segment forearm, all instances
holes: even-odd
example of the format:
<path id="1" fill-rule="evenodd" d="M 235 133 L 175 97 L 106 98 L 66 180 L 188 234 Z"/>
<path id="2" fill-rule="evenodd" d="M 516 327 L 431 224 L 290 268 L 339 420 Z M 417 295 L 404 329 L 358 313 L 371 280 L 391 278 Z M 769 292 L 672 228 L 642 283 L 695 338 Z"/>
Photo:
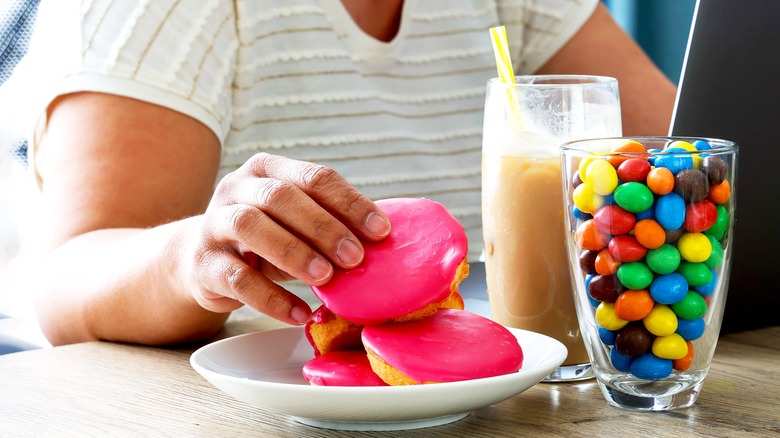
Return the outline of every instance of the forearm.
<path id="1" fill-rule="evenodd" d="M 66 96 L 54 103 L 35 163 L 42 179 L 43 205 L 49 237 L 44 240 L 49 250 L 38 259 L 33 282 L 41 327 L 54 344 L 100 339 L 160 345 L 198 339 L 216 332 L 230 313 L 244 304 L 289 324 L 306 324 L 312 311 L 307 303 L 275 282 L 295 278 L 313 285 L 325 284 L 333 274 L 335 266 L 345 269 L 358 265 L 363 257 L 360 240 L 377 241 L 389 234 L 390 225 L 382 211 L 330 168 L 260 153 L 213 186 L 219 163 L 219 140 L 203 124 L 180 113 L 159 106 L 117 96 L 84 93 Z"/>
<path id="2" fill-rule="evenodd" d="M 196 217 L 146 229 L 105 229 L 82 234 L 62 244 L 40 260 L 29 277 L 33 282 L 36 295 L 36 308 L 41 327 L 53 345 L 99 339 L 159 345 L 183 342 L 209 336 L 221 327 L 228 315 L 210 312 L 202 308 L 187 291 L 186 273 L 180 266 L 181 235 L 200 217 Z"/>
<path id="3" fill-rule="evenodd" d="M 618 26 L 604 6 L 600 4 L 592 16 L 571 40 L 536 73 L 543 74 L 549 73 L 566 74 L 590 74 L 616 77 L 619 82 L 624 135 L 667 135 L 676 96 L 676 87 L 657 67 L 635 42 Z"/>

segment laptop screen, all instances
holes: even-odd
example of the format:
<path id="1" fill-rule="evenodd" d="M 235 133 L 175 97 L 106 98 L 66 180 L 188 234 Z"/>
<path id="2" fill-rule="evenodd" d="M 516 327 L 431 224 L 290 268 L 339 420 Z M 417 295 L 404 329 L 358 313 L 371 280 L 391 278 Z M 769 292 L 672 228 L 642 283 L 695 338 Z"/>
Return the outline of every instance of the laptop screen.
<path id="1" fill-rule="evenodd" d="M 734 141 L 740 146 L 736 184 L 736 208 L 731 278 L 722 331 L 729 332 L 780 324 L 780 226 L 780 25 L 780 0 L 699 0 L 694 14 L 689 43 L 679 85 L 677 101 L 670 131 L 672 135 L 721 138 Z"/>

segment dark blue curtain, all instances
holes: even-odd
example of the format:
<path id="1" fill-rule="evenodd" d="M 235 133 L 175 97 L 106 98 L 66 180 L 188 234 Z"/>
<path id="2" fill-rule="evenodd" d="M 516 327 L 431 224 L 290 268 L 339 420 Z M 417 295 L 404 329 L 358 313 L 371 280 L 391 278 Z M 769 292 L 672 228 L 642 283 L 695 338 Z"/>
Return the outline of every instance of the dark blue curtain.
<path id="1" fill-rule="evenodd" d="M 618 23 L 627 31 L 648 54 L 664 73 L 676 84 L 679 80 L 696 0 L 602 0 Z"/>
<path id="2" fill-rule="evenodd" d="M 0 9 L 0 85 L 10 76 L 13 69 L 22 58 L 26 52 L 39 0 L 12 0 Z"/>
<path id="3" fill-rule="evenodd" d="M 39 0 L 0 0 L 0 48 L 0 85 L 10 77 L 15 67 L 26 53 L 36 14 Z M 26 166 L 28 145 L 25 139 L 19 138 L 17 144 L 13 145 L 14 155 Z"/>

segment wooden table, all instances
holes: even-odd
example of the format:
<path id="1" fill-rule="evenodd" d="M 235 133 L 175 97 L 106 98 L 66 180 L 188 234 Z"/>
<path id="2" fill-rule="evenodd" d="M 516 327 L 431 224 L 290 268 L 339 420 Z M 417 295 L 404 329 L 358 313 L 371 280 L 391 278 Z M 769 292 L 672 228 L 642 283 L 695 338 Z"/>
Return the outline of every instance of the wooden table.
<path id="1" fill-rule="evenodd" d="M 692 408 L 662 413 L 637 413 L 609 407 L 594 381 L 572 384 L 539 384 L 522 394 L 493 406 L 475 411 L 458 422 L 427 429 L 392 432 L 348 432 L 320 429 L 300 424 L 285 416 L 255 408 L 232 398 L 209 384 L 189 366 L 189 356 L 196 347 L 172 349 L 94 342 L 0 356 L 0 436 L 132 436 L 201 436 L 218 437 L 241 436 L 318 437 L 341 436 L 463 436 L 486 437 L 515 436 L 646 436 L 684 436 L 759 437 L 780 436 L 780 326 L 721 337 L 713 364 L 697 403 Z M 267 318 L 228 324 L 221 337 L 281 326 Z"/>

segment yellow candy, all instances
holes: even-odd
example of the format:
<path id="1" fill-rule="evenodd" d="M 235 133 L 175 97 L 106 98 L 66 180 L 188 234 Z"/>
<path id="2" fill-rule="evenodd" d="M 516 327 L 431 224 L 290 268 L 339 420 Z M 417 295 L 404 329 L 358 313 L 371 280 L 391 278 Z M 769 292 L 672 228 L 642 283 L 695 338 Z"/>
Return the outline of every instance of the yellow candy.
<path id="1" fill-rule="evenodd" d="M 574 204 L 580 211 L 592 214 L 602 206 L 605 202 L 603 197 L 593 192 L 588 184 L 582 183 L 575 188 L 572 194 L 572 197 Z"/>
<path id="2" fill-rule="evenodd" d="M 692 144 L 685 141 L 680 140 L 672 142 L 669 146 L 670 148 L 674 147 L 683 149 L 690 152 L 697 152 L 696 147 Z M 696 153 L 691 155 L 693 160 L 693 168 L 698 170 L 701 166 L 702 160 L 700 154 Z"/>
<path id="3" fill-rule="evenodd" d="M 668 145 L 668 148 L 681 148 L 687 151 L 691 151 L 693 152 L 697 151 L 694 145 L 686 141 L 680 140 L 676 140 L 678 141 L 674 141 Z"/>
<path id="4" fill-rule="evenodd" d="M 644 326 L 648 331 L 657 336 L 667 336 L 672 334 L 676 331 L 678 324 L 677 316 L 672 309 L 665 305 L 660 304 L 656 304 L 653 309 L 643 320 Z"/>
<path id="5" fill-rule="evenodd" d="M 584 182 L 586 179 L 586 171 L 588 167 L 593 161 L 597 160 L 598 159 L 593 157 L 589 157 L 587 158 L 583 158 L 580 162 L 578 168 L 578 174 L 580 178 L 580 180 Z"/>
<path id="6" fill-rule="evenodd" d="M 688 346 L 685 340 L 677 332 L 669 335 L 657 337 L 653 342 L 652 347 L 652 353 L 656 356 L 665 359 L 677 360 L 686 356 L 688 352 Z"/>
<path id="7" fill-rule="evenodd" d="M 619 318 L 615 315 L 614 304 L 602 302 L 597 308 L 595 314 L 595 319 L 598 325 L 608 330 L 615 331 L 620 329 L 627 325 L 628 321 Z"/>
<path id="8" fill-rule="evenodd" d="M 584 180 L 596 194 L 607 196 L 613 192 L 618 184 L 618 177 L 615 169 L 606 159 L 598 159 L 593 161 L 587 166 Z"/>
<path id="9" fill-rule="evenodd" d="M 679 239 L 677 245 L 678 250 L 682 258 L 693 263 L 698 263 L 706 261 L 712 253 L 712 244 L 705 234 L 696 232 L 698 233 L 684 233 Z"/>

